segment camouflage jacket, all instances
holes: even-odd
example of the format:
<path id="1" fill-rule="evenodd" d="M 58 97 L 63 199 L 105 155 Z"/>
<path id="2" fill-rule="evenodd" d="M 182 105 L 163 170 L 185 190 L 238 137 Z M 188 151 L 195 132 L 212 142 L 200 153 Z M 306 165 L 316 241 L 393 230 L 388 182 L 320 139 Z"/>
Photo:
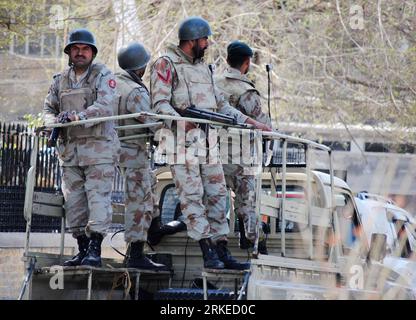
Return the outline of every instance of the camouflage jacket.
<path id="1" fill-rule="evenodd" d="M 202 59 L 194 59 L 186 54 L 178 47 L 174 45 L 170 45 L 165 56 L 160 57 L 152 66 L 150 80 L 150 85 L 151 97 L 153 108 L 156 113 L 179 116 L 177 110 L 184 110 L 191 105 L 195 105 L 198 108 L 217 112 L 236 117 L 238 121 L 242 123 L 246 121 L 247 117 L 239 111 L 229 105 L 222 94 L 215 85 L 213 81 L 211 72 Z"/>
<path id="2" fill-rule="evenodd" d="M 55 76 L 44 103 L 43 116 L 45 124 L 55 123 L 57 115 L 64 110 L 84 115 L 87 119 L 99 117 L 112 116 L 117 97 L 115 90 L 116 84 L 113 73 L 101 64 L 92 64 L 84 74 L 77 81 L 74 70 L 70 68 Z M 59 161 L 62 166 L 82 166 L 113 163 L 118 162 L 119 142 L 114 127 L 114 121 L 106 121 L 108 122 L 92 123 L 80 126 L 74 126 L 62 129 L 57 147 Z"/>
<path id="3" fill-rule="evenodd" d="M 117 91 L 120 96 L 120 102 L 115 113 L 120 114 L 129 114 L 143 112 L 151 112 L 151 108 L 150 97 L 147 88 L 142 84 L 136 83 L 129 73 L 124 70 L 116 74 L 117 86 Z M 147 149 L 147 138 L 142 138 L 138 139 L 121 141 L 120 167 L 135 168 L 148 167 L 149 163 Z M 132 118 L 118 121 L 118 125 L 122 126 L 127 125 L 156 122 L 148 117 L 144 117 L 143 119 Z M 119 137 L 149 133 L 149 129 L 133 129 L 131 130 L 118 130 Z"/>
<path id="4" fill-rule="evenodd" d="M 224 74 L 215 77 L 215 83 L 222 92 L 231 105 L 235 107 L 244 114 L 260 122 L 271 126 L 271 120 L 268 115 L 263 112 L 261 106 L 260 95 L 251 81 L 237 69 L 229 67 Z"/>

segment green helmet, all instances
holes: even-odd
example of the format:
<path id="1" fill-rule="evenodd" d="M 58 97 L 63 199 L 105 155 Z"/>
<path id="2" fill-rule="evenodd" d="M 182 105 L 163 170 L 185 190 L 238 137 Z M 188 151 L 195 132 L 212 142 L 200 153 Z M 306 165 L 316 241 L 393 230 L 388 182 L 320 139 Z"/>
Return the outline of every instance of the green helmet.
<path id="1" fill-rule="evenodd" d="M 98 51 L 96 45 L 95 37 L 94 36 L 89 30 L 85 29 L 76 29 L 72 31 L 71 31 L 69 35 L 67 43 L 64 49 L 64 53 L 69 54 L 70 50 L 70 47 L 74 44 L 84 44 L 89 45 L 92 49 L 95 55 L 96 55 Z"/>
<path id="2" fill-rule="evenodd" d="M 227 48 L 227 53 L 229 57 L 236 56 L 243 56 L 243 57 L 247 56 L 251 57 L 253 56 L 253 52 L 251 48 L 245 43 L 240 41 L 234 41 L 230 43 Z"/>
<path id="3" fill-rule="evenodd" d="M 189 17 L 181 22 L 178 33 L 179 40 L 192 40 L 204 38 L 209 36 L 212 34 L 211 29 L 208 22 L 204 19 L 200 17 Z"/>
<path id="4" fill-rule="evenodd" d="M 125 70 L 130 70 L 132 71 L 140 69 L 146 66 L 150 59 L 150 53 L 146 50 L 144 46 L 138 42 L 133 42 L 119 49 L 118 54 L 118 63 L 121 68 Z"/>

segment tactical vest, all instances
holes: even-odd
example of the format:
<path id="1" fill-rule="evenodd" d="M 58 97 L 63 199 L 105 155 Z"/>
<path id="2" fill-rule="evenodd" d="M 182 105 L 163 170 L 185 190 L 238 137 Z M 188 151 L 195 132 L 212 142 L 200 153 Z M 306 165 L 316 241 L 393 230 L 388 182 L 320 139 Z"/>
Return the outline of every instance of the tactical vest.
<path id="1" fill-rule="evenodd" d="M 227 72 L 220 77 L 216 77 L 216 84 L 221 91 L 223 91 L 225 99 L 233 106 L 237 108 L 240 111 L 245 114 L 246 112 L 241 107 L 239 103 L 241 96 L 245 94 L 246 92 L 253 91 L 260 95 L 258 91 L 255 89 L 254 84 L 244 77 L 240 77 Z"/>
<path id="2" fill-rule="evenodd" d="M 59 98 L 61 111 L 74 111 L 78 112 L 85 111 L 85 109 L 92 105 L 97 98 L 96 80 L 99 75 L 104 76 L 111 72 L 102 64 L 93 64 L 90 69 L 86 80 L 84 80 L 81 88 L 71 88 L 69 76 L 70 69 L 65 70 L 61 75 L 59 86 Z M 66 139 L 70 140 L 76 138 L 107 138 L 106 131 L 106 126 L 105 122 L 102 122 L 87 128 L 83 126 L 75 126 L 64 128 L 63 132 Z"/>
<path id="3" fill-rule="evenodd" d="M 130 78 L 128 74 L 123 72 L 123 73 L 117 75 L 117 91 L 120 96 L 120 100 L 116 110 L 114 110 L 114 114 L 122 115 L 131 113 L 127 108 L 127 101 L 130 94 L 134 89 L 138 89 L 143 88 L 147 91 L 147 89 L 134 81 Z M 126 131 L 122 130 L 118 130 L 118 136 L 121 137 L 128 135 L 134 135 L 147 133 L 147 128 L 141 129 L 133 129 Z M 117 124 L 120 126 L 129 125 L 136 125 L 142 123 L 133 118 L 118 120 Z M 139 143 L 142 139 L 137 140 L 129 140 L 129 144 Z"/>
<path id="4" fill-rule="evenodd" d="M 180 110 L 184 110 L 193 104 L 196 108 L 212 111 L 217 111 L 217 103 L 211 75 L 211 72 L 205 63 L 200 63 L 192 64 L 188 61 L 184 60 L 179 54 L 172 50 L 169 50 L 167 54 L 163 57 L 168 59 L 171 63 L 176 71 L 177 78 L 175 85 L 172 89 L 172 97 L 170 102 L 173 107 Z"/>

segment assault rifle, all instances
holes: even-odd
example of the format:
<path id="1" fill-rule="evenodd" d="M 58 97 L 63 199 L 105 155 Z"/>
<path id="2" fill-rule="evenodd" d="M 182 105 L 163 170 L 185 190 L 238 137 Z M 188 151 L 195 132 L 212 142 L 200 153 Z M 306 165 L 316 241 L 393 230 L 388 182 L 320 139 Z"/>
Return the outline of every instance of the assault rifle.
<path id="1" fill-rule="evenodd" d="M 47 144 L 48 147 L 55 147 L 56 145 L 57 140 L 62 129 L 63 128 L 53 128 L 53 129 L 49 137 Z M 65 123 L 67 123 L 71 121 L 69 118 L 69 112 L 65 112 L 61 114 L 60 114 L 58 118 L 58 122 L 62 124 Z"/>
<path id="2" fill-rule="evenodd" d="M 191 106 L 184 110 L 179 110 L 180 116 L 199 119 L 211 120 L 210 121 L 222 123 L 231 126 L 236 126 L 245 128 L 249 128 L 251 126 L 244 123 L 238 123 L 236 119 L 236 118 L 215 112 L 205 110 L 196 108 L 193 104 Z"/>

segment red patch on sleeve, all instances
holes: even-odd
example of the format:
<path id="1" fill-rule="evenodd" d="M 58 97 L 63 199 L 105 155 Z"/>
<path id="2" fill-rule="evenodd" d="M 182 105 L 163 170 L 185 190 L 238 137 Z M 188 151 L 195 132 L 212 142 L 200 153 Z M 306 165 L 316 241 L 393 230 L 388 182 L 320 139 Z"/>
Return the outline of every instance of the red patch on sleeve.
<path id="1" fill-rule="evenodd" d="M 114 89 L 116 86 L 116 81 L 114 79 L 110 79 L 108 82 L 109 87 Z"/>
<path id="2" fill-rule="evenodd" d="M 166 83 L 170 83 L 170 79 L 171 73 L 169 69 L 167 69 L 166 72 L 166 74 L 163 74 L 159 71 L 157 71 L 158 76 L 162 81 Z"/>

